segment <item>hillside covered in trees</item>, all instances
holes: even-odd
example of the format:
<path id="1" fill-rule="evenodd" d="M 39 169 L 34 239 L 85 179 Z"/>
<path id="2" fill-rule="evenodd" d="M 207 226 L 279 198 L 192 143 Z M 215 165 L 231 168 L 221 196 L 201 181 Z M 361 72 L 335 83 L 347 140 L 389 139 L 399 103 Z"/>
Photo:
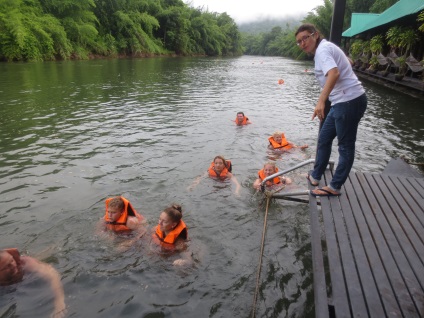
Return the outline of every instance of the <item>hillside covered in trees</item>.
<path id="1" fill-rule="evenodd" d="M 170 54 L 185 55 L 242 55 L 241 36 L 233 19 L 225 13 L 212 13 L 189 7 L 181 0 L 0 0 L 0 61 L 31 61 L 72 59 L 86 59 L 93 55 L 111 57 L 122 55 L 129 56 L 144 56 Z"/>
<path id="2" fill-rule="evenodd" d="M 287 17 L 281 20 L 265 20 L 248 23 L 238 26 L 228 14 L 205 11 L 201 8 L 191 8 L 181 0 L 0 0 L 0 61 L 35 61 L 77 59 L 87 59 L 94 56 L 100 57 L 172 55 L 195 55 L 222 56 L 247 54 L 254 55 L 270 55 L 300 58 L 306 58 L 294 44 L 294 31 L 301 22 L 310 22 L 316 25 L 326 37 L 329 34 L 333 5 L 331 0 L 323 0 L 323 4 L 308 13 L 306 17 Z M 351 12 L 382 12 L 398 0 L 347 0 L 345 19 L 345 26 L 350 26 Z"/>
<path id="3" fill-rule="evenodd" d="M 323 0 L 323 4 L 315 8 L 296 24 L 296 20 L 288 20 L 284 27 L 281 22 L 268 31 L 259 33 L 253 32 L 242 32 L 244 54 L 253 55 L 276 56 L 281 56 L 290 57 L 298 59 L 305 59 L 308 57 L 295 45 L 295 39 L 294 32 L 301 23 L 311 23 L 315 25 L 327 39 L 329 37 L 333 12 L 333 2 L 329 0 Z M 344 21 L 344 29 L 349 28 L 352 13 L 381 13 L 398 1 L 396 0 L 346 0 L 346 5 Z M 249 25 L 249 30 L 255 29 L 253 25 Z"/>

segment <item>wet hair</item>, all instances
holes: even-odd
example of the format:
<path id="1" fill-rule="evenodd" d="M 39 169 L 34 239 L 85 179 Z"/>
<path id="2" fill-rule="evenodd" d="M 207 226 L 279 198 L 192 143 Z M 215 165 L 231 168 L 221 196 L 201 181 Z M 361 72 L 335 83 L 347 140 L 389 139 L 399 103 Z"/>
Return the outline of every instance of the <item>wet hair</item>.
<path id="1" fill-rule="evenodd" d="M 283 133 L 280 131 L 275 131 L 272 135 L 273 137 L 278 136 L 282 136 Z"/>
<path id="2" fill-rule="evenodd" d="M 276 162 L 272 161 L 268 161 L 264 164 L 263 168 L 265 168 L 265 166 L 270 165 L 274 167 L 274 171 L 276 167 Z"/>
<path id="3" fill-rule="evenodd" d="M 164 210 L 163 212 L 170 218 L 172 222 L 178 223 L 182 218 L 182 207 L 179 205 L 174 203 L 169 207 L 165 209 Z"/>
<path id="4" fill-rule="evenodd" d="M 125 203 L 124 202 L 120 196 L 119 196 L 112 198 L 109 202 L 108 207 L 114 207 L 118 208 L 121 212 L 124 211 L 125 207 Z"/>
<path id="5" fill-rule="evenodd" d="M 217 155 L 219 156 L 216 156 L 213 160 L 214 163 L 216 159 L 221 159 L 223 161 L 224 165 L 227 169 L 229 168 L 226 160 L 222 155 Z"/>
<path id="6" fill-rule="evenodd" d="M 296 37 L 300 32 L 307 31 L 311 33 L 311 34 L 314 33 L 318 35 L 316 43 L 316 46 L 317 48 L 322 39 L 321 32 L 312 24 L 307 23 L 300 25 L 295 34 Z"/>
<path id="7" fill-rule="evenodd" d="M 244 113 L 245 112 L 240 112 L 242 111 L 236 113 L 238 114 L 236 115 L 240 114 L 244 116 L 245 116 Z"/>

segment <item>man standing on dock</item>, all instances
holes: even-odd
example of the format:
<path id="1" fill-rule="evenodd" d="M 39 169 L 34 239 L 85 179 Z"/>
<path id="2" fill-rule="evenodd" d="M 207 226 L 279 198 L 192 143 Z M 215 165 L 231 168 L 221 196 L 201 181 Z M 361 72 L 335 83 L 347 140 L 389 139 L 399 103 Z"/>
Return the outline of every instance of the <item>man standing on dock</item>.
<path id="1" fill-rule="evenodd" d="M 313 171 L 308 176 L 308 180 L 313 186 L 317 186 L 328 164 L 330 158 L 333 139 L 338 137 L 338 145 L 339 159 L 337 167 L 330 184 L 321 188 L 311 191 L 312 196 L 339 196 L 341 188 L 348 176 L 353 165 L 355 152 L 355 145 L 358 127 L 360 120 L 363 116 L 367 106 L 367 99 L 364 89 L 356 76 L 346 55 L 338 46 L 322 38 L 320 33 L 313 24 L 302 24 L 295 33 L 297 45 L 306 53 L 314 55 L 315 69 L 315 75 L 322 89 L 312 117 L 312 121 L 317 116 L 323 123 L 319 134 L 316 159 Z M 326 118 L 324 111 L 327 98 L 331 103 L 331 108 Z"/>

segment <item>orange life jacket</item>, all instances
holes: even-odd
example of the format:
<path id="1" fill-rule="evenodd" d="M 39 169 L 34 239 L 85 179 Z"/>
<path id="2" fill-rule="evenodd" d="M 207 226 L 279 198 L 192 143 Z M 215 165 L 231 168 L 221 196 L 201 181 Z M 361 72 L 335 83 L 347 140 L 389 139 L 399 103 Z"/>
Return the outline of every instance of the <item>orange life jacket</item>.
<path id="1" fill-rule="evenodd" d="M 268 139 L 271 146 L 275 149 L 281 149 L 288 150 L 292 148 L 293 146 L 294 145 L 290 144 L 289 143 L 286 139 L 284 134 L 281 135 L 282 139 L 281 143 L 278 143 L 275 141 L 273 136 L 270 136 Z"/>
<path id="2" fill-rule="evenodd" d="M 186 224 L 182 221 L 184 220 L 180 220 L 177 226 L 170 232 L 164 237 L 164 233 L 160 230 L 160 226 L 158 225 L 157 225 L 155 233 L 161 242 L 162 243 L 174 244 L 177 239 L 181 235 L 182 239 L 187 239 L 187 229 Z"/>
<path id="3" fill-rule="evenodd" d="M 107 229 L 112 230 L 116 232 L 120 232 L 131 231 L 131 229 L 126 226 L 126 223 L 129 215 L 135 217 L 140 220 L 140 221 L 144 219 L 141 215 L 136 212 L 138 211 L 136 211 L 128 200 L 121 196 L 122 201 L 123 199 L 124 205 L 124 210 L 120 217 L 117 221 L 111 222 L 108 217 L 107 214 L 109 203 L 113 198 L 108 198 L 105 202 L 106 206 L 106 210 L 104 218 L 106 227 Z"/>
<path id="4" fill-rule="evenodd" d="M 247 125 L 247 121 L 249 120 L 248 117 L 244 116 L 243 115 L 243 120 L 240 124 L 238 121 L 236 116 L 235 124 L 236 122 L 236 125 Z"/>
<path id="5" fill-rule="evenodd" d="M 262 182 L 266 177 L 264 171 L 264 169 L 261 169 L 258 173 L 258 175 Z M 271 181 L 274 185 L 278 184 L 281 184 L 281 180 L 279 176 L 276 177 L 271 180 L 268 181 Z M 276 166 L 275 171 L 276 174 L 278 172 L 278 168 Z"/>
<path id="6" fill-rule="evenodd" d="M 227 167 L 224 167 L 224 168 L 219 175 L 217 173 L 214 168 L 215 166 L 214 162 L 212 162 L 208 170 L 208 172 L 210 177 L 223 179 L 227 178 L 228 173 L 232 171 L 232 165 L 230 160 L 226 160 L 226 163 Z"/>

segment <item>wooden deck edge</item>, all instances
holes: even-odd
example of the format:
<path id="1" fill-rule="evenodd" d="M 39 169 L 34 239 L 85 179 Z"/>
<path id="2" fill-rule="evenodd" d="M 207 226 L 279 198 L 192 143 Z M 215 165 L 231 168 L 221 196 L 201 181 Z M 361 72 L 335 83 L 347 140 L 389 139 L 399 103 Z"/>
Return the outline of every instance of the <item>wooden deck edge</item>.
<path id="1" fill-rule="evenodd" d="M 310 222 L 312 252 L 313 274 L 314 301 L 315 307 L 315 318 L 329 318 L 329 307 L 325 274 L 324 259 L 321 240 L 321 229 L 319 217 L 320 213 L 320 209 L 318 207 L 316 198 L 309 194 L 309 200 Z M 309 185 L 310 190 L 314 188 Z"/>

